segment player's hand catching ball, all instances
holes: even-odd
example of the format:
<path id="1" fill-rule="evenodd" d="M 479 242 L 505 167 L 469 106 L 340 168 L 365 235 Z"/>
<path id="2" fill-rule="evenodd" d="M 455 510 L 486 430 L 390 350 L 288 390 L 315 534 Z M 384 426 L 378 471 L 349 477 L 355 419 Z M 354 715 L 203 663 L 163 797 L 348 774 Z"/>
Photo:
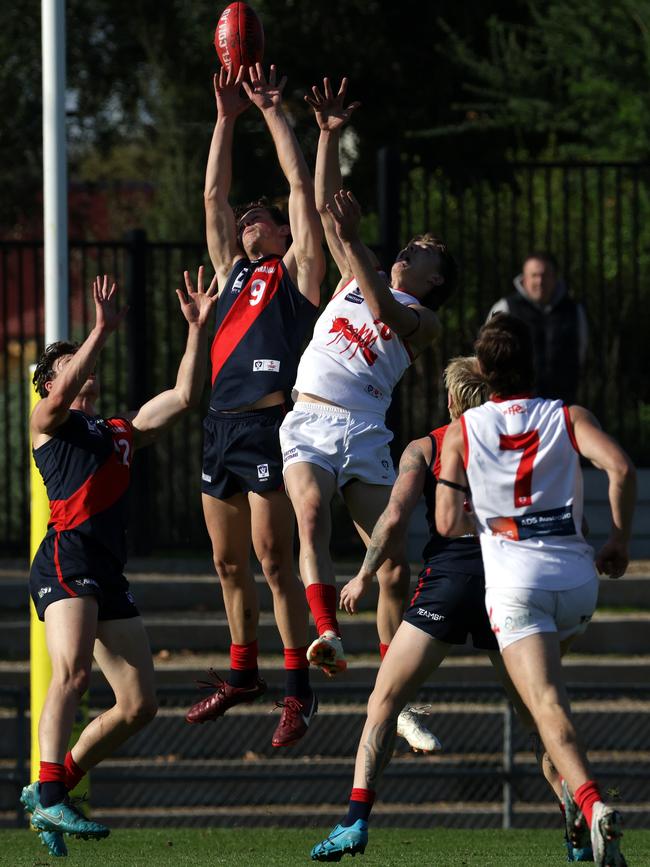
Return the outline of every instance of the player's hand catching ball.
<path id="1" fill-rule="evenodd" d="M 251 106 L 251 102 L 245 94 L 242 87 L 242 83 L 245 73 L 245 68 L 241 66 L 235 78 L 232 68 L 227 69 L 222 67 L 218 73 L 213 76 L 214 87 L 218 116 L 222 118 L 236 118 Z"/>
<path id="2" fill-rule="evenodd" d="M 207 323 L 217 298 L 218 287 L 217 282 L 217 275 L 214 276 L 206 292 L 204 289 L 204 266 L 198 268 L 197 287 L 195 291 L 189 272 L 184 271 L 185 290 L 177 289 L 176 292 L 180 302 L 181 310 L 188 323 L 196 325 L 200 328 L 204 327 Z"/>
<path id="3" fill-rule="evenodd" d="M 249 67 L 250 83 L 242 80 L 242 85 L 251 102 L 263 111 L 280 106 L 282 101 L 282 92 L 287 80 L 286 75 L 277 83 L 277 73 L 275 65 L 270 66 L 269 78 L 267 83 L 261 64 Z"/>

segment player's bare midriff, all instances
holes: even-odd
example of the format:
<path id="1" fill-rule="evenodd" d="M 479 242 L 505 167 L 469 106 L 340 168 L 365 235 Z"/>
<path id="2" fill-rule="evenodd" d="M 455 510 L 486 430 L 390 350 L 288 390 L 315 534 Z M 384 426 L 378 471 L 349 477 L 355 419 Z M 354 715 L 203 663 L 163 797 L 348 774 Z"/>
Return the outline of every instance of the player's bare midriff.
<path id="1" fill-rule="evenodd" d="M 283 404 L 285 401 L 285 394 L 281 391 L 276 391 L 261 398 L 257 401 L 253 403 L 226 410 L 220 410 L 223 412 L 233 413 L 244 412 L 267 408 Z"/>
<path id="2" fill-rule="evenodd" d="M 318 396 L 308 393 L 299 392 L 296 402 L 301 401 L 315 403 L 313 402 L 320 403 L 332 406 L 341 407 L 341 405 Z"/>

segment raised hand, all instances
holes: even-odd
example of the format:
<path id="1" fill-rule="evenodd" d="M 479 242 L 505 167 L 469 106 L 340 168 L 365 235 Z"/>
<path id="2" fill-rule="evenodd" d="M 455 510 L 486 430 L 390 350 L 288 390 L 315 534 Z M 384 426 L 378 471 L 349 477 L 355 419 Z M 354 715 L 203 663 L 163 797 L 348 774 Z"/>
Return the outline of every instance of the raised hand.
<path id="1" fill-rule="evenodd" d="M 92 285 L 93 299 L 95 304 L 96 328 L 101 331 L 110 333 L 117 329 L 125 317 L 128 311 L 128 306 L 118 310 L 116 297 L 117 289 L 117 283 L 112 283 L 109 288 L 108 275 L 104 274 L 103 279 L 97 276 Z"/>
<path id="2" fill-rule="evenodd" d="M 214 276 L 206 292 L 204 289 L 204 266 L 198 268 L 197 287 L 195 291 L 189 272 L 184 270 L 185 290 L 177 288 L 176 293 L 179 299 L 181 311 L 189 324 L 195 324 L 200 328 L 205 326 L 216 302 L 218 289 L 217 280 L 217 275 Z"/>
<path id="3" fill-rule="evenodd" d="M 316 85 L 312 86 L 312 96 L 306 94 L 304 98 L 312 107 L 320 130 L 333 131 L 339 129 L 347 123 L 356 108 L 362 104 L 358 101 L 350 103 L 346 108 L 344 104 L 348 83 L 348 79 L 344 77 L 341 82 L 338 93 L 334 95 L 329 78 L 323 78 L 323 88 L 322 93 Z"/>
<path id="4" fill-rule="evenodd" d="M 287 80 L 286 76 L 282 77 L 278 84 L 276 67 L 272 63 L 270 67 L 268 83 L 265 77 L 261 64 L 249 67 L 250 84 L 242 80 L 242 85 L 251 102 L 264 111 L 281 105 L 282 99 L 282 92 Z"/>
<path id="5" fill-rule="evenodd" d="M 343 243 L 350 242 L 358 239 L 358 232 L 361 215 L 361 209 L 357 201 L 351 191 L 345 190 L 341 190 L 335 194 L 333 203 L 327 203 L 326 206 L 328 212 L 335 222 L 337 234 L 340 239 Z"/>
<path id="6" fill-rule="evenodd" d="M 241 66 L 235 78 L 232 68 L 228 69 L 221 67 L 219 73 L 215 74 L 213 79 L 218 115 L 222 118 L 235 118 L 252 105 L 249 98 L 243 94 L 242 87 L 243 78 L 246 70 Z"/>

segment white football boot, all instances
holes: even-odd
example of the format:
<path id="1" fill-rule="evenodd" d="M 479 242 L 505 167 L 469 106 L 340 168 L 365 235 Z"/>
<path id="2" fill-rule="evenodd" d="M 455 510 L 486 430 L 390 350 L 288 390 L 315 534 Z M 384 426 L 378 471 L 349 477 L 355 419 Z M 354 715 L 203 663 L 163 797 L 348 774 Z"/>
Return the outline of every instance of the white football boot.
<path id="1" fill-rule="evenodd" d="M 397 722 L 397 734 L 405 739 L 415 752 L 433 752 L 443 749 L 439 739 L 423 724 L 421 717 L 429 714 L 430 705 L 420 708 L 416 708 L 407 704 L 399 714 Z"/>

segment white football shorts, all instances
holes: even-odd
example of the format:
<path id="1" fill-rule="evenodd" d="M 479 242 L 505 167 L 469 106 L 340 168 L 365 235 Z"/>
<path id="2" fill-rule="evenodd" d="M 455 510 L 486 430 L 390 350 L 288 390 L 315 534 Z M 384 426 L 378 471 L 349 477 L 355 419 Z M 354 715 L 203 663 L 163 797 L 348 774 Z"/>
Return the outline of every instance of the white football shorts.
<path id="1" fill-rule="evenodd" d="M 560 641 L 572 636 L 582 634 L 587 628 L 597 604 L 599 581 L 595 573 L 586 583 L 572 589 L 549 591 L 536 588 L 512 588 L 496 587 L 486 588 L 485 602 L 491 626 L 498 642 L 500 651 L 517 641 L 530 635 L 546 632 L 556 632 Z"/>
<path id="2" fill-rule="evenodd" d="M 291 412 L 286 415 L 279 432 L 283 461 L 283 472 L 294 463 L 303 462 L 315 464 L 335 475 L 339 489 L 354 479 L 370 484 L 393 486 L 395 473 L 389 447 L 393 434 L 386 428 L 383 418 L 376 414 L 351 412 L 343 408 L 326 404 L 298 401 Z"/>

